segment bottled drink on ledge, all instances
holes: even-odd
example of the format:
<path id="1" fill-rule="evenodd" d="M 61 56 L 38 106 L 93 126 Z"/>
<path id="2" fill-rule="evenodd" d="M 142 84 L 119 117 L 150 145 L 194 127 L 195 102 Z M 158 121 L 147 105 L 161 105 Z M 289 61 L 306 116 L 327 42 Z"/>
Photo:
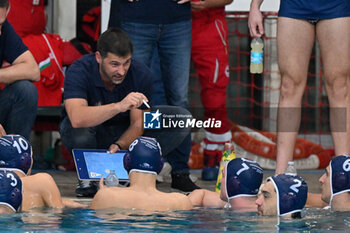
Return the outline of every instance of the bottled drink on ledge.
<path id="1" fill-rule="evenodd" d="M 105 180 L 105 183 L 107 187 L 118 187 L 119 183 L 119 180 L 115 172 L 115 170 L 110 170 L 108 175 Z"/>
<path id="2" fill-rule="evenodd" d="M 293 176 L 297 175 L 297 171 L 296 169 L 293 161 L 289 161 L 288 164 L 288 165 L 285 171 L 285 174 L 291 175 L 295 175 Z"/>

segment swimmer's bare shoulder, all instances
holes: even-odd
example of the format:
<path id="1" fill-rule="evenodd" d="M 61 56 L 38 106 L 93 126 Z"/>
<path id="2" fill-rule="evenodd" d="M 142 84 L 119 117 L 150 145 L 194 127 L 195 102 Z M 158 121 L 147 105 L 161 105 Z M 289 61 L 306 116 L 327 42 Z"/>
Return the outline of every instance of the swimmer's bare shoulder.
<path id="1" fill-rule="evenodd" d="M 92 209 L 103 209 L 113 207 L 123 207 L 118 204 L 119 203 L 123 202 L 122 201 L 118 202 L 113 201 L 116 199 L 122 200 L 127 197 L 128 192 L 127 192 L 121 188 L 106 188 L 106 187 L 99 190 L 94 197 L 89 207 Z"/>
<path id="2" fill-rule="evenodd" d="M 54 180 L 50 174 L 46 173 L 39 173 L 37 174 L 22 178 L 22 182 L 26 183 L 26 187 L 30 188 L 31 191 L 40 195 L 45 204 L 45 206 L 57 208 L 63 208 L 64 206 L 61 197 L 60 192 Z"/>
<path id="3" fill-rule="evenodd" d="M 41 192 L 42 190 L 50 188 L 54 182 L 52 176 L 47 173 L 39 173 L 25 177 L 22 178 L 23 181 L 28 183 L 32 189 L 36 190 L 37 192 Z"/>

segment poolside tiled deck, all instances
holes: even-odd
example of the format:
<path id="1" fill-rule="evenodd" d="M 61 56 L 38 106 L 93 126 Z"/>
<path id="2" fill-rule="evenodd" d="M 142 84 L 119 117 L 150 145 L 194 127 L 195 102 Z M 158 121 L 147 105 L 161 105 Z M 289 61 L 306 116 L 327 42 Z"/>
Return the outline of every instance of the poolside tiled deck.
<path id="1" fill-rule="evenodd" d="M 63 197 L 68 197 L 83 203 L 89 203 L 91 199 L 89 198 L 76 198 L 75 194 L 75 190 L 77 182 L 77 176 L 75 171 L 58 171 L 54 170 L 44 171 L 36 170 L 32 173 L 46 172 L 52 175 L 58 186 L 60 190 Z M 307 170 L 305 171 L 299 170 L 298 175 L 302 176 L 308 184 L 309 192 L 320 193 L 320 185 L 318 181 L 319 177 L 322 175 L 324 170 Z M 216 181 L 203 181 L 200 179 L 201 171 L 199 170 L 192 170 L 191 173 L 194 176 L 198 177 L 196 184 L 202 188 L 208 189 L 213 191 L 215 186 Z M 157 184 L 157 188 L 162 191 L 167 192 L 174 192 L 179 191 L 170 187 L 171 181 L 169 176 L 169 179 L 165 179 L 165 182 Z M 273 171 L 265 171 L 264 179 L 269 176 L 273 175 Z"/>

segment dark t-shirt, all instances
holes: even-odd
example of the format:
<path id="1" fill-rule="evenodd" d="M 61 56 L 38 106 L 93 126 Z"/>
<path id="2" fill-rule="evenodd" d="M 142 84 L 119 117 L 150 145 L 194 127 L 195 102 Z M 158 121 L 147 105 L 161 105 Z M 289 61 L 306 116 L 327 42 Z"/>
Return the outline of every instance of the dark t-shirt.
<path id="1" fill-rule="evenodd" d="M 129 22 L 145 23 L 154 24 L 169 24 L 191 19 L 191 7 L 189 2 L 182 4 L 177 4 L 177 1 L 171 0 L 143 0 L 130 2 L 126 0 L 112 0 L 112 9 L 114 4 L 120 4 L 120 18 L 122 21 Z M 118 12 L 111 12 L 111 14 L 118 14 Z"/>
<path id="2" fill-rule="evenodd" d="M 99 65 L 96 60 L 95 54 L 88 54 L 77 60 L 71 65 L 66 74 L 64 85 L 64 100 L 74 98 L 82 98 L 87 100 L 89 106 L 96 106 L 119 102 L 127 96 L 131 92 L 138 92 L 143 93 L 150 101 L 151 97 L 151 92 L 152 78 L 151 71 L 143 64 L 132 59 L 130 67 L 124 81 L 120 84 L 115 86 L 114 90 L 111 91 L 105 88 L 105 86 L 101 79 L 99 71 Z M 120 124 L 130 124 L 130 111 L 126 112 L 117 114 L 117 115 L 104 123 L 105 125 Z"/>
<path id="3" fill-rule="evenodd" d="M 1 67 L 4 60 L 5 60 L 11 64 L 21 55 L 26 51 L 29 49 L 23 44 L 23 43 L 21 39 L 14 30 L 13 28 L 7 20 L 6 19 L 2 26 L 1 30 L 0 43 L 0 67 Z"/>

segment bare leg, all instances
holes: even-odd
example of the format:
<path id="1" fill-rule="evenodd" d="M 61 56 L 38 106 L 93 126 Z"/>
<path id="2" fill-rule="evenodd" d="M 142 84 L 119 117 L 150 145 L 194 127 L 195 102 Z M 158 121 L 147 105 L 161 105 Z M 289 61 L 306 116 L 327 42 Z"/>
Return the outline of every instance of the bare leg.
<path id="1" fill-rule="evenodd" d="M 278 51 L 278 62 L 282 80 L 281 83 L 280 94 L 278 108 L 277 137 L 277 157 L 276 174 L 284 173 L 288 161 L 292 161 L 296 138 L 299 130 L 301 114 L 301 102 L 307 79 L 307 74 L 308 66 L 315 37 L 315 26 L 304 20 L 292 19 L 293 18 L 278 17 L 277 45 Z"/>
<path id="2" fill-rule="evenodd" d="M 341 155 L 350 154 L 350 17 L 340 18 L 319 21 L 316 27 L 316 33 L 320 46 L 323 63 L 325 78 L 326 89 L 330 105 L 330 119 L 332 135 L 335 148 L 335 155 Z"/>

